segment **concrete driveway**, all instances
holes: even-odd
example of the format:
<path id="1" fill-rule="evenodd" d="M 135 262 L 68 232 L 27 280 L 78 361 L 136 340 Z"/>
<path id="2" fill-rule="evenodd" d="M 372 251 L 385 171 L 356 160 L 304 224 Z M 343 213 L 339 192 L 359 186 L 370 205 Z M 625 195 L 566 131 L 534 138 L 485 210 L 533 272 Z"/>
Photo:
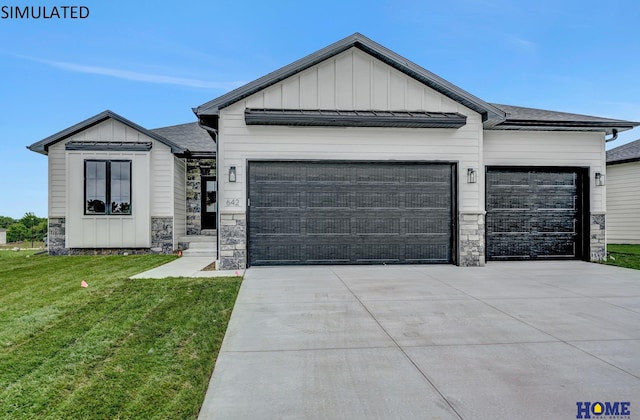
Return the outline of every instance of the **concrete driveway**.
<path id="1" fill-rule="evenodd" d="M 351 266 L 251 268 L 247 271 L 199 418 L 203 419 L 577 419 L 577 402 L 630 402 L 630 415 L 616 418 L 640 418 L 640 272 L 583 262 L 493 262 L 482 268 L 464 268 L 443 265 L 425 266 Z M 592 414 L 591 418 L 614 418 Z"/>

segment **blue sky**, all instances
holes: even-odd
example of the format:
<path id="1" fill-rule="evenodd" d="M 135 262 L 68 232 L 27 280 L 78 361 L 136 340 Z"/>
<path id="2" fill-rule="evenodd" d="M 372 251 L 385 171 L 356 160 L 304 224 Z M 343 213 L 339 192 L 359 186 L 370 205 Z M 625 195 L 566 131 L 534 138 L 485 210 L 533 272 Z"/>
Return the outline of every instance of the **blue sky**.
<path id="1" fill-rule="evenodd" d="M 18 218 L 29 210 L 44 218 L 47 213 L 47 157 L 26 150 L 26 146 L 108 108 L 145 127 L 152 128 L 195 121 L 190 109 L 349 35 L 357 31 L 488 102 L 516 105 L 630 120 L 640 121 L 640 35 L 637 30 L 640 14 L 640 4 L 636 0 L 584 1 L 547 1 L 469 0 L 429 1 L 389 0 L 303 2 L 299 1 L 157 1 L 82 0 L 65 4 L 88 6 L 90 13 L 87 19 L 46 20 L 0 19 L 0 215 Z M 64 4 L 45 0 L 15 1 L 6 5 L 46 7 Z M 623 133 L 613 147 L 640 138 L 640 129 Z"/>

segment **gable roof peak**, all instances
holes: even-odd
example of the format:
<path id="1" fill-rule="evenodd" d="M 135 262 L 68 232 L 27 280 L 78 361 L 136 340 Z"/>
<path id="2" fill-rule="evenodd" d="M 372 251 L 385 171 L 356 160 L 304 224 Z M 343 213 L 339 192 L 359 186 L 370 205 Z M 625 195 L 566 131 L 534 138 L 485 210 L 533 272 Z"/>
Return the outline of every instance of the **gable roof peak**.
<path id="1" fill-rule="evenodd" d="M 505 117 L 504 111 L 484 101 L 447 81 L 363 35 L 357 32 L 296 61 L 264 76 L 193 109 L 193 111 L 199 118 L 207 116 L 218 116 L 220 110 L 249 96 L 335 56 L 353 47 L 357 48 L 374 57 L 401 72 L 463 105 L 481 114 L 485 124 L 491 126 L 504 121 Z"/>
<path id="2" fill-rule="evenodd" d="M 160 135 L 149 130 L 129 120 L 110 110 L 105 110 L 87 119 L 54 134 L 27 147 L 29 150 L 46 155 L 48 154 L 48 149 L 51 145 L 68 138 L 78 133 L 109 119 L 113 119 L 158 141 L 170 147 L 173 153 L 180 153 L 185 151 L 182 147 Z"/>

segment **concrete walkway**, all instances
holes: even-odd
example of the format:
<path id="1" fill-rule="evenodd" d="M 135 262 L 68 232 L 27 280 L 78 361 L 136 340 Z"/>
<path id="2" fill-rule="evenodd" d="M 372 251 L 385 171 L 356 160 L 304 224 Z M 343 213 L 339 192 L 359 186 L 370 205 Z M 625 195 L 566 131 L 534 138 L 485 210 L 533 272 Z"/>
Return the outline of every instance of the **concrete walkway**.
<path id="1" fill-rule="evenodd" d="M 163 265 L 131 277 L 129 278 L 134 279 L 148 278 L 157 279 L 172 277 L 226 277 L 240 276 L 244 275 L 244 270 L 235 270 L 227 271 L 223 270 L 201 271 L 206 267 L 210 265 L 213 261 L 213 257 L 182 257 Z"/>
<path id="2" fill-rule="evenodd" d="M 451 266 L 349 266 L 252 268 L 247 270 L 200 414 L 202 419 L 576 419 L 578 402 L 630 402 L 631 415 L 619 418 L 640 418 L 640 272 L 584 262 L 537 262 L 490 263 L 485 268 L 463 268 Z"/>

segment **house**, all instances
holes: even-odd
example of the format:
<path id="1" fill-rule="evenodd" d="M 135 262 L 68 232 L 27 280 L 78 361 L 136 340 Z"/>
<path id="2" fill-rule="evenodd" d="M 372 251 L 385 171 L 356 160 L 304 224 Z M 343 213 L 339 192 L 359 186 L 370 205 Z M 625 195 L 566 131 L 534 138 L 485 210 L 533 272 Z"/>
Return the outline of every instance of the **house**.
<path id="1" fill-rule="evenodd" d="M 8 243 L 6 241 L 6 229 L 0 229 L 0 245 Z"/>
<path id="2" fill-rule="evenodd" d="M 636 140 L 606 152 L 607 167 L 606 180 L 607 220 L 607 242 L 615 244 L 640 244 L 640 140 Z"/>
<path id="3" fill-rule="evenodd" d="M 183 127 L 147 130 L 109 111 L 30 146 L 31 150 L 49 155 L 50 238 L 56 238 L 57 254 L 125 248 L 168 252 L 182 247 L 180 237 L 202 234 L 202 228 L 216 226 L 219 268 L 234 269 L 254 265 L 397 263 L 450 263 L 465 266 L 482 266 L 488 260 L 562 258 L 599 260 L 605 257 L 605 191 L 594 180 L 605 172 L 605 138 L 640 125 L 634 122 L 488 103 L 361 35 L 357 33 L 194 109 L 199 123 Z M 203 195 L 217 201 L 210 204 L 217 222 L 205 223 L 204 211 L 189 211 L 190 207 L 205 210 L 192 195 L 217 174 L 217 179 Z M 205 142 L 206 133 L 216 144 Z"/>

